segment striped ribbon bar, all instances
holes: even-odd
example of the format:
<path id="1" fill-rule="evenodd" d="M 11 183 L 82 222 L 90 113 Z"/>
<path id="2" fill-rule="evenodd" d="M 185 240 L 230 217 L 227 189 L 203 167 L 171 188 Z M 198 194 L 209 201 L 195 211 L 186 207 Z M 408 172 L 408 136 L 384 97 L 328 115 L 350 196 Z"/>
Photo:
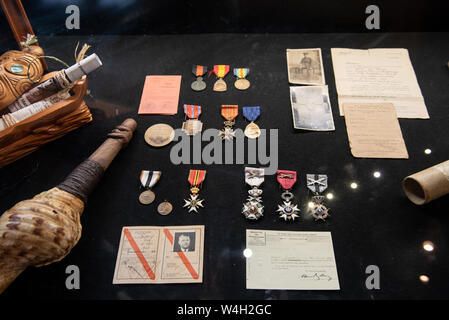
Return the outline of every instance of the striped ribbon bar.
<path id="1" fill-rule="evenodd" d="M 205 179 L 206 175 L 206 170 L 190 170 L 188 180 L 191 186 L 197 186 L 201 184 Z"/>
<path id="2" fill-rule="evenodd" d="M 198 119 L 201 113 L 201 106 L 195 105 L 190 105 L 184 104 L 184 112 L 190 120 L 191 119 Z"/>
<path id="3" fill-rule="evenodd" d="M 224 78 L 229 71 L 230 67 L 229 65 L 214 65 L 213 70 L 214 74 L 219 78 Z"/>
<path id="4" fill-rule="evenodd" d="M 140 176 L 141 185 L 145 188 L 152 188 L 159 180 L 161 176 L 161 171 L 152 171 L 142 170 Z"/>
<path id="5" fill-rule="evenodd" d="M 237 117 L 238 113 L 238 105 L 222 105 L 221 110 L 221 115 L 227 120 L 233 120 Z"/>
<path id="6" fill-rule="evenodd" d="M 203 76 L 207 71 L 207 66 L 195 65 L 193 65 L 192 68 L 192 72 L 195 76 L 200 77 L 198 76 Z"/>
<path id="7" fill-rule="evenodd" d="M 234 68 L 233 71 L 235 76 L 241 79 L 245 78 L 248 74 L 250 69 L 248 68 Z"/>

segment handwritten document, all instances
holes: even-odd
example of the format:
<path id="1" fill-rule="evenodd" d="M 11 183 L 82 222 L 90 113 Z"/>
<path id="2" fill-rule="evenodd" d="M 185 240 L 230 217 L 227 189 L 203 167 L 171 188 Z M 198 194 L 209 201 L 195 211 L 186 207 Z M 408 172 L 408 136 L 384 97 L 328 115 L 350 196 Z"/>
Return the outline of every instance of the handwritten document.
<path id="1" fill-rule="evenodd" d="M 394 105 L 390 103 L 343 103 L 348 137 L 352 155 L 358 158 L 399 158 L 408 159 L 408 154 L 396 113 Z"/>
<path id="2" fill-rule="evenodd" d="M 167 227 L 143 226 L 141 227 L 123 227 L 113 280 L 113 284 L 122 284 L 143 283 L 150 284 L 173 283 L 201 283 L 203 276 L 204 226 L 185 226 Z"/>
<path id="3" fill-rule="evenodd" d="M 339 283 L 331 236 L 331 232 L 310 232 L 288 231 L 260 230 L 247 229 L 246 238 L 246 248 L 250 250 L 250 255 L 247 259 L 247 289 L 297 290 L 340 290 Z"/>
<path id="4" fill-rule="evenodd" d="M 413 69 L 407 49 L 376 49 L 360 50 L 352 49 L 332 48 L 331 51 L 340 111 L 340 115 L 344 115 L 343 104 L 353 102 L 393 103 L 396 109 L 397 117 L 402 118 L 415 118 L 428 119 L 429 117 L 425 103 Z"/>
<path id="5" fill-rule="evenodd" d="M 172 115 L 177 114 L 179 99 L 181 80 L 181 75 L 151 75 L 146 77 L 139 107 L 138 114 L 151 114 Z"/>

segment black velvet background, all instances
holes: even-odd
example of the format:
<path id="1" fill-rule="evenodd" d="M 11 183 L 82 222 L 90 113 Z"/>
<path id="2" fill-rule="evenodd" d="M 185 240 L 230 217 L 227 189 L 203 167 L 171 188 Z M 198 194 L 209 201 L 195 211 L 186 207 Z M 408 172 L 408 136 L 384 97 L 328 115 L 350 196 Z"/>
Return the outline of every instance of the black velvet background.
<path id="1" fill-rule="evenodd" d="M 139 127 L 128 147 L 119 154 L 90 198 L 82 217 L 83 235 L 78 244 L 63 261 L 41 268 L 29 268 L 3 294 L 3 298 L 124 299 L 413 299 L 447 298 L 448 266 L 449 196 L 422 207 L 414 206 L 403 194 L 400 182 L 405 176 L 449 159 L 447 131 L 449 120 L 447 109 L 449 105 L 448 33 L 422 33 L 388 34 L 210 34 L 206 35 L 41 37 L 40 42 L 47 52 L 71 63 L 76 41 L 90 43 L 105 65 L 88 77 L 92 97 L 85 98 L 94 116 L 94 121 L 1 170 L 0 212 L 57 184 L 100 145 L 109 131 L 127 117 L 136 118 Z M 299 180 L 293 191 L 305 215 L 308 196 L 305 181 L 305 173 L 326 173 L 329 177 L 329 190 L 336 197 L 327 201 L 333 217 L 322 224 L 305 217 L 294 223 L 280 222 L 275 213 L 281 192 L 274 176 L 267 176 L 263 188 L 266 213 L 262 221 L 248 222 L 239 214 L 247 189 L 244 183 L 244 165 L 171 165 L 169 155 L 171 145 L 158 149 L 148 147 L 143 138 L 144 132 L 151 125 L 162 121 L 179 128 L 184 118 L 181 107 L 183 103 L 203 105 L 201 118 L 206 128 L 221 128 L 223 120 L 219 112 L 221 104 L 238 104 L 241 111 L 235 126 L 243 129 L 246 123 L 241 114 L 242 105 L 260 105 L 263 113 L 257 123 L 262 128 L 279 130 L 279 169 L 298 170 Z M 355 159 L 351 156 L 343 117 L 339 116 L 330 51 L 331 47 L 365 48 L 384 47 L 407 48 L 431 118 L 427 120 L 399 119 L 409 154 L 410 160 Z M 245 289 L 245 232 L 247 228 L 308 231 L 331 231 L 340 282 L 341 291 L 270 291 Z M 161 226 L 204 224 L 206 233 L 203 284 L 171 285 L 111 285 L 122 226 L 156 225 Z M 336 128 L 335 132 L 296 132 L 292 125 L 285 48 L 310 48 L 321 47 L 324 66 Z M 144 79 L 147 74 L 179 74 L 183 75 L 178 115 L 173 116 L 137 116 Z M 229 89 L 223 93 L 212 92 L 213 77 L 207 78 L 208 89 L 200 93 L 191 91 L 190 84 L 194 79 L 190 70 L 192 64 L 246 66 L 250 68 L 251 89 L 241 92 L 233 87 L 234 77 L 230 74 L 225 78 Z M 190 168 L 204 168 L 209 173 L 200 193 L 206 200 L 206 207 L 197 214 L 189 214 L 181 207 L 183 197 L 188 195 L 187 175 Z M 156 202 L 146 207 L 139 203 L 139 174 L 141 169 L 162 170 L 162 180 L 155 186 Z M 72 264 L 80 266 L 82 289 L 69 291 L 65 287 L 65 267 Z M 380 267 L 382 289 L 370 291 L 365 288 L 365 267 L 373 264 Z M 174 213 L 161 217 L 156 211 L 156 205 L 166 198 L 175 206 Z M 426 240 L 434 241 L 437 250 L 430 254 L 423 251 L 422 242 Z M 418 278 L 419 274 L 428 274 L 430 282 L 423 285 Z M 359 188 L 353 191 L 348 184 L 358 182 Z M 374 170 L 383 174 L 378 180 L 373 177 Z M 423 154 L 426 148 L 433 150 L 430 155 Z M 4 44 L 0 51 L 12 49 Z M 60 67 L 49 62 L 52 69 Z"/>

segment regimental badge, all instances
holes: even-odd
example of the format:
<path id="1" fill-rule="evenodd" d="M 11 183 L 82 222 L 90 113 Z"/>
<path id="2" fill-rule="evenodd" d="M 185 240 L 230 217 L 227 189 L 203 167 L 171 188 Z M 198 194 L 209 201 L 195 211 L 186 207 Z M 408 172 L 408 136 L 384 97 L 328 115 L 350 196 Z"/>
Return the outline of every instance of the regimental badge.
<path id="1" fill-rule="evenodd" d="M 188 119 L 187 121 L 183 122 L 182 126 L 182 130 L 188 135 L 192 136 L 202 131 L 202 122 L 198 119 L 201 114 L 202 110 L 201 106 L 195 105 L 189 105 L 185 104 L 184 107 L 184 111 L 185 115 Z"/>
<path id="2" fill-rule="evenodd" d="M 278 209 L 279 217 L 287 221 L 293 221 L 297 218 L 299 218 L 299 214 L 300 210 L 296 204 L 292 203 L 294 196 L 290 191 L 293 187 L 297 180 L 297 175 L 296 171 L 278 170 L 277 173 L 277 180 L 282 188 L 283 190 L 281 197 L 284 200 L 282 205 L 278 205 Z"/>
<path id="3" fill-rule="evenodd" d="M 320 194 L 327 189 L 328 185 L 328 179 L 327 175 L 319 174 L 307 174 L 307 188 L 311 191 L 313 195 L 310 202 L 309 207 L 310 212 L 317 222 L 318 219 L 323 221 L 330 216 L 329 212 L 330 208 L 328 208 L 324 205 L 324 201 L 325 197 Z"/>
<path id="4" fill-rule="evenodd" d="M 250 87 L 250 83 L 246 78 L 249 72 L 249 68 L 234 68 L 233 70 L 234 74 L 237 78 L 236 82 L 234 84 L 235 87 L 240 90 L 245 90 L 249 88 Z"/>
<path id="5" fill-rule="evenodd" d="M 200 199 L 198 193 L 200 189 L 200 186 L 205 179 L 206 175 L 206 170 L 190 170 L 189 175 L 188 181 L 191 186 L 190 190 L 191 194 L 190 193 L 189 199 L 184 199 L 184 203 L 183 207 L 188 209 L 189 213 L 193 211 L 198 214 L 198 208 L 204 208 L 203 201 L 204 203 L 204 199 Z"/>
<path id="6" fill-rule="evenodd" d="M 159 180 L 161 176 L 161 171 L 154 171 L 142 170 L 140 176 L 141 187 L 145 189 L 140 195 L 139 198 L 140 203 L 145 204 L 150 204 L 154 201 L 155 197 L 155 195 L 151 189 Z"/>
<path id="7" fill-rule="evenodd" d="M 235 136 L 235 132 L 232 128 L 235 123 L 234 119 L 238 116 L 238 105 L 222 105 L 221 108 L 221 115 L 227 120 L 225 121 L 224 122 L 224 127 L 223 129 L 219 131 L 219 136 L 224 140 L 231 140 L 236 137 Z"/>
<path id="8" fill-rule="evenodd" d="M 192 90 L 197 91 L 202 91 L 206 88 L 206 84 L 203 80 L 203 77 L 202 77 L 207 71 L 207 67 L 205 66 L 197 65 L 193 65 L 192 68 L 192 73 L 197 77 L 196 79 L 191 85 Z"/>
<path id="9" fill-rule="evenodd" d="M 229 72 L 230 66 L 228 65 L 214 65 L 213 69 L 213 73 L 217 76 L 218 80 L 214 83 L 213 90 L 218 92 L 222 92 L 227 90 L 227 86 L 225 81 L 223 79 L 227 74 Z"/>
<path id="10" fill-rule="evenodd" d="M 242 213 L 246 219 L 253 220 L 257 220 L 263 216 L 264 211 L 264 207 L 262 203 L 262 198 L 261 196 L 263 192 L 259 187 L 263 183 L 264 179 L 264 168 L 257 168 L 245 167 L 245 181 L 248 185 L 252 187 L 248 192 L 249 196 L 243 204 Z"/>
<path id="11" fill-rule="evenodd" d="M 259 137 L 261 133 L 261 131 L 259 127 L 254 122 L 259 116 L 261 112 L 260 110 L 260 106 L 252 106 L 248 107 L 243 107 L 242 110 L 243 116 L 250 122 L 246 127 L 244 131 L 245 136 L 249 138 L 250 139 L 254 139 Z"/>

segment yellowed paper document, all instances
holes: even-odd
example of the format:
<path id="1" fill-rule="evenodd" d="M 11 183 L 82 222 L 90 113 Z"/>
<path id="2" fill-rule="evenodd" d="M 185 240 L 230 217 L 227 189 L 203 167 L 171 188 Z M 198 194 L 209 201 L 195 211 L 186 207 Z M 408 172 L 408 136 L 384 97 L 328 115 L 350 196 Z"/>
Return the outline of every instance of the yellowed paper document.
<path id="1" fill-rule="evenodd" d="M 374 49 L 362 50 L 352 49 L 332 48 L 331 51 L 340 111 L 340 115 L 344 115 L 343 104 L 353 102 L 393 103 L 396 109 L 398 118 L 415 118 L 428 119 L 429 117 L 425 103 L 413 69 L 407 49 Z"/>
<path id="2" fill-rule="evenodd" d="M 153 226 L 131 227 L 123 227 L 113 280 L 113 284 L 121 284 L 144 283 L 149 284 L 172 283 L 201 283 L 203 276 L 204 228 L 204 227 L 205 226 L 179 226 L 161 227 Z"/>
<path id="3" fill-rule="evenodd" d="M 339 283 L 332 241 L 331 232 L 310 232 L 288 231 L 262 230 L 248 229 L 246 235 L 246 273 L 246 283 L 247 289 L 295 290 L 340 290 Z"/>
<path id="4" fill-rule="evenodd" d="M 358 158 L 397 158 L 408 159 L 408 154 L 396 113 L 394 105 L 390 103 L 344 103 L 343 106 L 348 137 L 352 155 Z"/>

